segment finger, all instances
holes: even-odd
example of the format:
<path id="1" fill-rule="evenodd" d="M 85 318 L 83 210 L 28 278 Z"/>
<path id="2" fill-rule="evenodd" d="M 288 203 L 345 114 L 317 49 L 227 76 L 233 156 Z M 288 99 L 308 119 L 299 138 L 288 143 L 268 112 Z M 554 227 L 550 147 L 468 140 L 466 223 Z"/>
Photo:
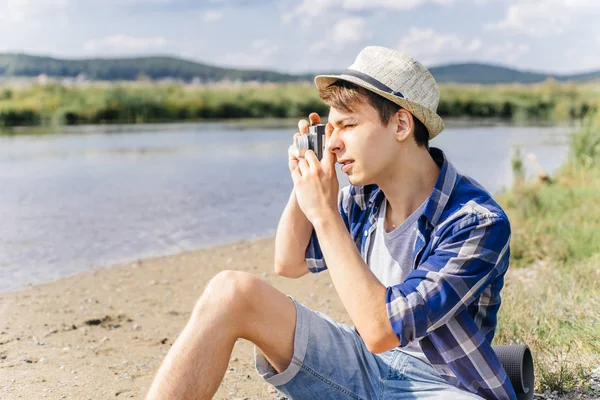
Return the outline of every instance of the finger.
<path id="1" fill-rule="evenodd" d="M 334 153 L 330 152 L 328 144 L 331 136 L 334 129 L 332 123 L 327 123 L 325 131 L 326 141 L 325 149 L 324 151 L 322 163 L 323 170 L 326 172 L 330 172 L 333 168 L 334 171 L 335 167 L 336 157 Z"/>
<path id="2" fill-rule="evenodd" d="M 288 160 L 291 161 L 296 161 L 299 159 L 298 154 L 298 150 L 296 146 L 295 145 L 291 145 L 288 149 Z"/>
<path id="3" fill-rule="evenodd" d="M 300 159 L 298 163 L 298 168 L 301 175 L 302 176 L 303 176 L 309 173 L 310 169 L 310 167 L 307 161 L 303 158 L 304 159 Z"/>
<path id="4" fill-rule="evenodd" d="M 294 151 L 295 153 L 297 149 L 296 138 L 300 136 L 301 136 L 299 133 L 295 134 L 292 143 L 288 149 L 289 150 L 294 149 Z"/>
<path id="5" fill-rule="evenodd" d="M 319 124 L 320 122 L 320 116 L 316 113 L 311 113 L 309 116 L 310 124 L 312 125 Z"/>
<path id="6" fill-rule="evenodd" d="M 326 124 L 325 135 L 326 133 L 326 138 L 329 139 L 329 138 L 332 134 L 334 129 L 333 125 L 329 122 Z"/>
<path id="7" fill-rule="evenodd" d="M 299 132 L 300 134 L 304 134 L 308 133 L 309 122 L 307 120 L 303 119 L 298 122 L 298 126 Z"/>
<path id="8" fill-rule="evenodd" d="M 298 162 L 298 168 L 300 169 L 300 173 L 303 177 L 307 176 L 311 174 L 311 168 L 307 161 L 305 157 Z"/>
<path id="9" fill-rule="evenodd" d="M 334 130 L 334 128 L 332 124 L 331 123 L 327 123 L 325 132 L 326 136 L 326 145 L 324 157 L 327 157 L 327 161 L 328 161 L 327 165 L 334 170 L 335 170 L 336 157 L 334 153 L 330 152 L 327 145 Z"/>
<path id="10" fill-rule="evenodd" d="M 291 171 L 291 174 L 294 184 L 296 184 L 301 175 L 300 174 L 298 166 Z"/>
<path id="11" fill-rule="evenodd" d="M 298 159 L 300 154 L 299 149 L 297 146 L 296 142 L 296 138 L 297 138 L 303 135 L 302 134 L 298 132 L 294 134 L 292 144 L 288 149 L 288 154 L 290 158 Z"/>
<path id="12" fill-rule="evenodd" d="M 309 150 L 305 152 L 304 158 L 308 165 L 310 169 L 316 172 L 319 168 L 320 163 L 316 155 L 313 150 Z"/>

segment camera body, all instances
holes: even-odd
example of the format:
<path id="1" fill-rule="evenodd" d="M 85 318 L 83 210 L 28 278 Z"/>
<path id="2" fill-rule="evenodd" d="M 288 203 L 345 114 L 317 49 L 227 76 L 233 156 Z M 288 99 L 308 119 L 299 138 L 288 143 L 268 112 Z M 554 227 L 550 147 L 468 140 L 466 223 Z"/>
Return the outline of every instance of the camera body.
<path id="1" fill-rule="evenodd" d="M 326 141 L 325 130 L 326 124 L 318 124 L 309 126 L 309 131 L 308 135 L 301 135 L 295 138 L 294 143 L 298 153 L 298 157 L 304 157 L 305 152 L 308 150 L 313 150 L 320 161 L 324 155 Z"/>

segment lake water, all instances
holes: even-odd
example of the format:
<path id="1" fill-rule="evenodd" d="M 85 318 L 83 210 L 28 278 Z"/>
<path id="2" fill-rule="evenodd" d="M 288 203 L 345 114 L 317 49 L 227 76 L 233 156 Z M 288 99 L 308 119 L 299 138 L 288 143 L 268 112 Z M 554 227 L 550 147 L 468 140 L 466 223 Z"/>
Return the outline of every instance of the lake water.
<path id="1" fill-rule="evenodd" d="M 64 129 L 61 134 L 0 136 L 0 291 L 14 290 L 26 284 L 46 282 L 98 266 L 104 266 L 145 257 L 172 253 L 240 240 L 274 235 L 281 214 L 293 185 L 287 166 L 287 149 L 291 142 L 294 126 L 279 127 L 242 124 L 204 123 L 130 126 L 89 126 Z M 430 144 L 444 150 L 455 166 L 494 193 L 509 185 L 512 179 L 510 161 L 516 147 L 521 147 L 525 153 L 533 152 L 544 169 L 551 173 L 566 160 L 569 135 L 573 127 L 450 126 Z M 346 176 L 337 169 L 341 184 L 347 184 Z"/>

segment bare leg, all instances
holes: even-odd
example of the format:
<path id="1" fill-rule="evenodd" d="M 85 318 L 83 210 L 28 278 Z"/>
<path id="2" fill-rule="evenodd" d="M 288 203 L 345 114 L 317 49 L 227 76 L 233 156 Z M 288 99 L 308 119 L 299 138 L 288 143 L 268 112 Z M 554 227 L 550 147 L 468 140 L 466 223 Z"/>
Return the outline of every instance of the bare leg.
<path id="1" fill-rule="evenodd" d="M 291 299 L 268 284 L 251 274 L 239 271 L 222 271 L 210 281 L 195 307 L 191 317 L 186 326 L 171 348 L 159 370 L 145 399 L 211 399 L 223 378 L 235 343 L 238 338 L 244 338 L 256 344 L 277 371 L 282 372 L 290 364 L 293 354 L 296 313 L 295 307 Z"/>

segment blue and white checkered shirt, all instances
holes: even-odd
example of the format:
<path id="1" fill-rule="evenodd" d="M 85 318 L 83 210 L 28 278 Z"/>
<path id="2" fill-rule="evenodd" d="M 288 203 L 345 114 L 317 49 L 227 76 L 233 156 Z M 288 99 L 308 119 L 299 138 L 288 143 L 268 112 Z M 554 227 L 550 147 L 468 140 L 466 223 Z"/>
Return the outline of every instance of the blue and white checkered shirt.
<path id="1" fill-rule="evenodd" d="M 489 399 L 516 399 L 516 395 L 507 375 L 491 346 L 497 322 L 497 314 L 501 303 L 500 292 L 504 284 L 504 275 L 509 265 L 510 226 L 507 216 L 487 191 L 469 177 L 459 174 L 440 149 L 430 148 L 431 155 L 441 168 L 434 188 L 418 221 L 418 233 L 413 252 L 412 270 L 404 281 L 387 288 L 386 301 L 389 320 L 403 347 L 419 338 L 422 350 L 439 374 L 451 384 Z M 351 186 L 343 187 L 339 195 L 339 211 L 363 259 L 367 260 L 370 237 L 376 226 L 377 211 L 386 197 L 377 185 Z M 321 272 L 327 267 L 314 230 L 306 252 L 307 265 L 312 272 Z"/>

